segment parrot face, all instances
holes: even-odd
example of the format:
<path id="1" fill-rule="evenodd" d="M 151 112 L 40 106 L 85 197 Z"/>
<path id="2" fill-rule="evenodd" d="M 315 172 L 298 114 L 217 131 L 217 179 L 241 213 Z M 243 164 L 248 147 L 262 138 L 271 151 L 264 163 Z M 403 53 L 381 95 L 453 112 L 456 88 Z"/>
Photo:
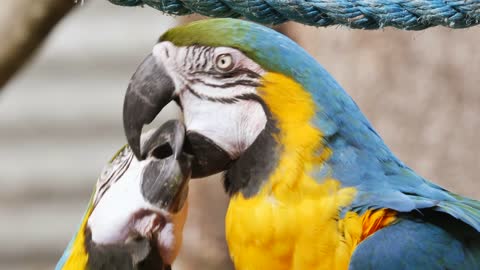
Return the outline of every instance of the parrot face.
<path id="1" fill-rule="evenodd" d="M 230 162 L 237 159 L 253 142 L 266 125 L 267 119 L 262 103 L 258 98 L 256 91 L 264 71 L 261 67 L 238 50 L 233 48 L 200 46 L 177 47 L 170 42 L 166 41 L 158 44 L 154 47 L 152 52 L 142 64 L 134 76 L 127 92 L 127 97 L 124 108 L 125 124 L 128 128 L 127 136 L 136 155 L 141 158 L 144 154 L 138 151 L 139 129 L 144 124 L 138 122 L 138 116 L 149 115 L 148 122 L 172 99 L 176 100 L 183 109 L 185 124 L 187 128 L 188 145 L 195 154 L 197 162 L 193 166 L 193 176 L 198 177 L 210 175 L 225 169 Z M 144 101 L 151 105 L 145 106 Z"/>
<path id="2" fill-rule="evenodd" d="M 92 200 L 80 229 L 64 256 L 66 260 L 61 260 L 56 269 L 68 269 L 75 266 L 77 270 L 82 264 L 79 260 L 84 259 L 85 267 L 90 270 L 101 269 L 142 269 L 162 269 L 173 262 L 180 248 L 183 226 L 186 218 L 187 210 L 186 200 L 188 192 L 188 180 L 190 176 L 191 165 L 190 158 L 181 152 L 184 139 L 184 127 L 180 122 L 171 120 L 153 132 L 146 134 L 142 146 L 146 158 L 142 161 L 137 160 L 128 146 L 121 149 L 113 159 L 103 170 L 98 180 Z"/>

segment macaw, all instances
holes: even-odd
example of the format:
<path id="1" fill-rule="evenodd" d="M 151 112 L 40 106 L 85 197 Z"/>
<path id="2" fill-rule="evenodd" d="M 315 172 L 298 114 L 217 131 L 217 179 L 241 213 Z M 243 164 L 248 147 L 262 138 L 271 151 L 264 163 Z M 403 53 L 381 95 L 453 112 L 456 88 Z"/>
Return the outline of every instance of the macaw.
<path id="1" fill-rule="evenodd" d="M 169 102 L 175 101 L 182 110 L 186 132 L 185 152 L 192 155 L 192 179 L 224 171 L 224 185 L 230 199 L 225 221 L 227 243 L 235 268 L 239 270 L 273 269 L 278 270 L 333 269 L 480 269 L 480 202 L 453 193 L 421 177 L 392 153 L 352 99 L 322 66 L 302 48 L 284 35 L 261 25 L 237 19 L 209 19 L 173 28 L 164 33 L 132 77 L 125 96 L 123 114 L 125 134 L 134 154 L 140 159 L 145 155 L 140 147 L 142 127 L 152 121 Z"/>
<path id="2" fill-rule="evenodd" d="M 177 120 L 170 120 L 159 128 L 146 134 L 141 147 L 146 154 L 141 161 L 137 160 L 128 145 L 120 149 L 102 171 L 80 226 L 57 265 L 55 270 L 169 270 L 179 251 L 182 241 L 182 233 L 187 214 L 188 181 L 191 173 L 191 157 L 182 152 L 185 131 L 182 123 Z"/>

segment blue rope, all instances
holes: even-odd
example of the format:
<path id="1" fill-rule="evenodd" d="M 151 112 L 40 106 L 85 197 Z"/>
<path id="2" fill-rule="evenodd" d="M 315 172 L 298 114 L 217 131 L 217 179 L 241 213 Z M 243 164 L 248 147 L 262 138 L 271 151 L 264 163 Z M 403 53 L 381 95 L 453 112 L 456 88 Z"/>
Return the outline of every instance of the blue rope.
<path id="1" fill-rule="evenodd" d="M 108 0 L 116 5 L 130 6 L 147 5 L 171 15 L 184 15 L 196 13 L 212 17 L 244 17 L 250 20 L 265 24 L 279 24 L 290 20 L 309 25 L 318 26 L 344 25 L 352 28 L 365 29 L 376 29 L 390 26 L 407 30 L 419 30 L 440 25 L 451 28 L 465 28 L 480 24 L 480 0 Z"/>

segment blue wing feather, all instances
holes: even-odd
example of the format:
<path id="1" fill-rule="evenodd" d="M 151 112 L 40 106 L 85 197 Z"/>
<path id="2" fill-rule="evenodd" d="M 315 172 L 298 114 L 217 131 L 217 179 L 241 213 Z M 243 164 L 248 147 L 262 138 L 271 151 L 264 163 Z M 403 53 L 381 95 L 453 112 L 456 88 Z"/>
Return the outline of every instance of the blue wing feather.
<path id="1" fill-rule="evenodd" d="M 433 214 L 433 218 L 425 217 L 420 219 L 412 218 L 403 219 L 377 232 L 362 242 L 355 250 L 350 262 L 349 270 L 387 269 L 396 270 L 411 269 L 434 270 L 447 269 L 464 270 L 480 269 L 480 235 L 472 228 L 463 223 L 444 214 Z"/>
<path id="2" fill-rule="evenodd" d="M 437 211 L 447 213 L 473 227 L 480 233 L 480 202 L 454 194 L 422 178 L 393 155 L 356 106 L 348 106 L 336 111 L 335 115 L 330 117 L 328 121 L 323 120 L 328 116 L 327 111 L 322 111 L 313 123 L 320 128 L 325 128 L 330 132 L 324 138 L 326 145 L 331 148 L 333 153 L 327 164 L 314 173 L 314 177 L 320 181 L 327 175 L 339 180 L 345 186 L 354 186 L 358 192 L 355 200 L 349 208 L 344 209 L 344 212 L 351 210 L 361 213 L 369 209 L 388 208 L 401 212 L 410 212 L 420 209 L 431 208 Z"/>

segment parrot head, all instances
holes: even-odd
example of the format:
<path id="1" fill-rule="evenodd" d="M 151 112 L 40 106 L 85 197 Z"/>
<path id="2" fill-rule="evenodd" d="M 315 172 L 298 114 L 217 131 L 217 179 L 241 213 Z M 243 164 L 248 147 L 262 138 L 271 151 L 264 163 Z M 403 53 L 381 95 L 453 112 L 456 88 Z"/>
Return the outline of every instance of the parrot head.
<path id="1" fill-rule="evenodd" d="M 201 177 L 225 171 L 225 187 L 230 194 L 240 191 L 247 196 L 255 193 L 276 166 L 282 153 L 292 153 L 296 155 L 305 149 L 310 149 L 323 158 L 328 157 L 328 151 L 322 151 L 322 143 L 326 142 L 329 136 L 365 133 L 367 137 L 380 142 L 354 102 L 325 70 L 300 46 L 285 36 L 269 28 L 250 22 L 234 19 L 209 19 L 170 29 L 164 34 L 148 56 L 133 75 L 125 96 L 123 115 L 125 133 L 130 146 L 137 157 L 142 160 L 145 155 L 139 148 L 142 127 L 152 121 L 169 102 L 175 101 L 183 111 L 186 134 L 185 151 L 193 155 L 192 178 Z M 368 144 L 369 139 L 365 139 L 359 144 Z M 351 123 L 351 128 L 343 123 Z M 352 127 L 356 132 L 349 132 Z"/>
<path id="2" fill-rule="evenodd" d="M 72 240 L 58 264 L 56 269 L 88 269 L 92 270 L 103 269 L 168 269 L 178 253 L 182 240 L 182 232 L 188 208 L 186 202 L 191 166 L 190 157 L 181 152 L 184 140 L 184 127 L 180 122 L 172 120 L 167 122 L 158 129 L 145 135 L 142 144 L 142 149 L 146 154 L 144 160 L 138 161 L 128 146 L 123 147 L 104 168 L 97 182 L 95 190 L 84 218 L 76 235 Z"/>

